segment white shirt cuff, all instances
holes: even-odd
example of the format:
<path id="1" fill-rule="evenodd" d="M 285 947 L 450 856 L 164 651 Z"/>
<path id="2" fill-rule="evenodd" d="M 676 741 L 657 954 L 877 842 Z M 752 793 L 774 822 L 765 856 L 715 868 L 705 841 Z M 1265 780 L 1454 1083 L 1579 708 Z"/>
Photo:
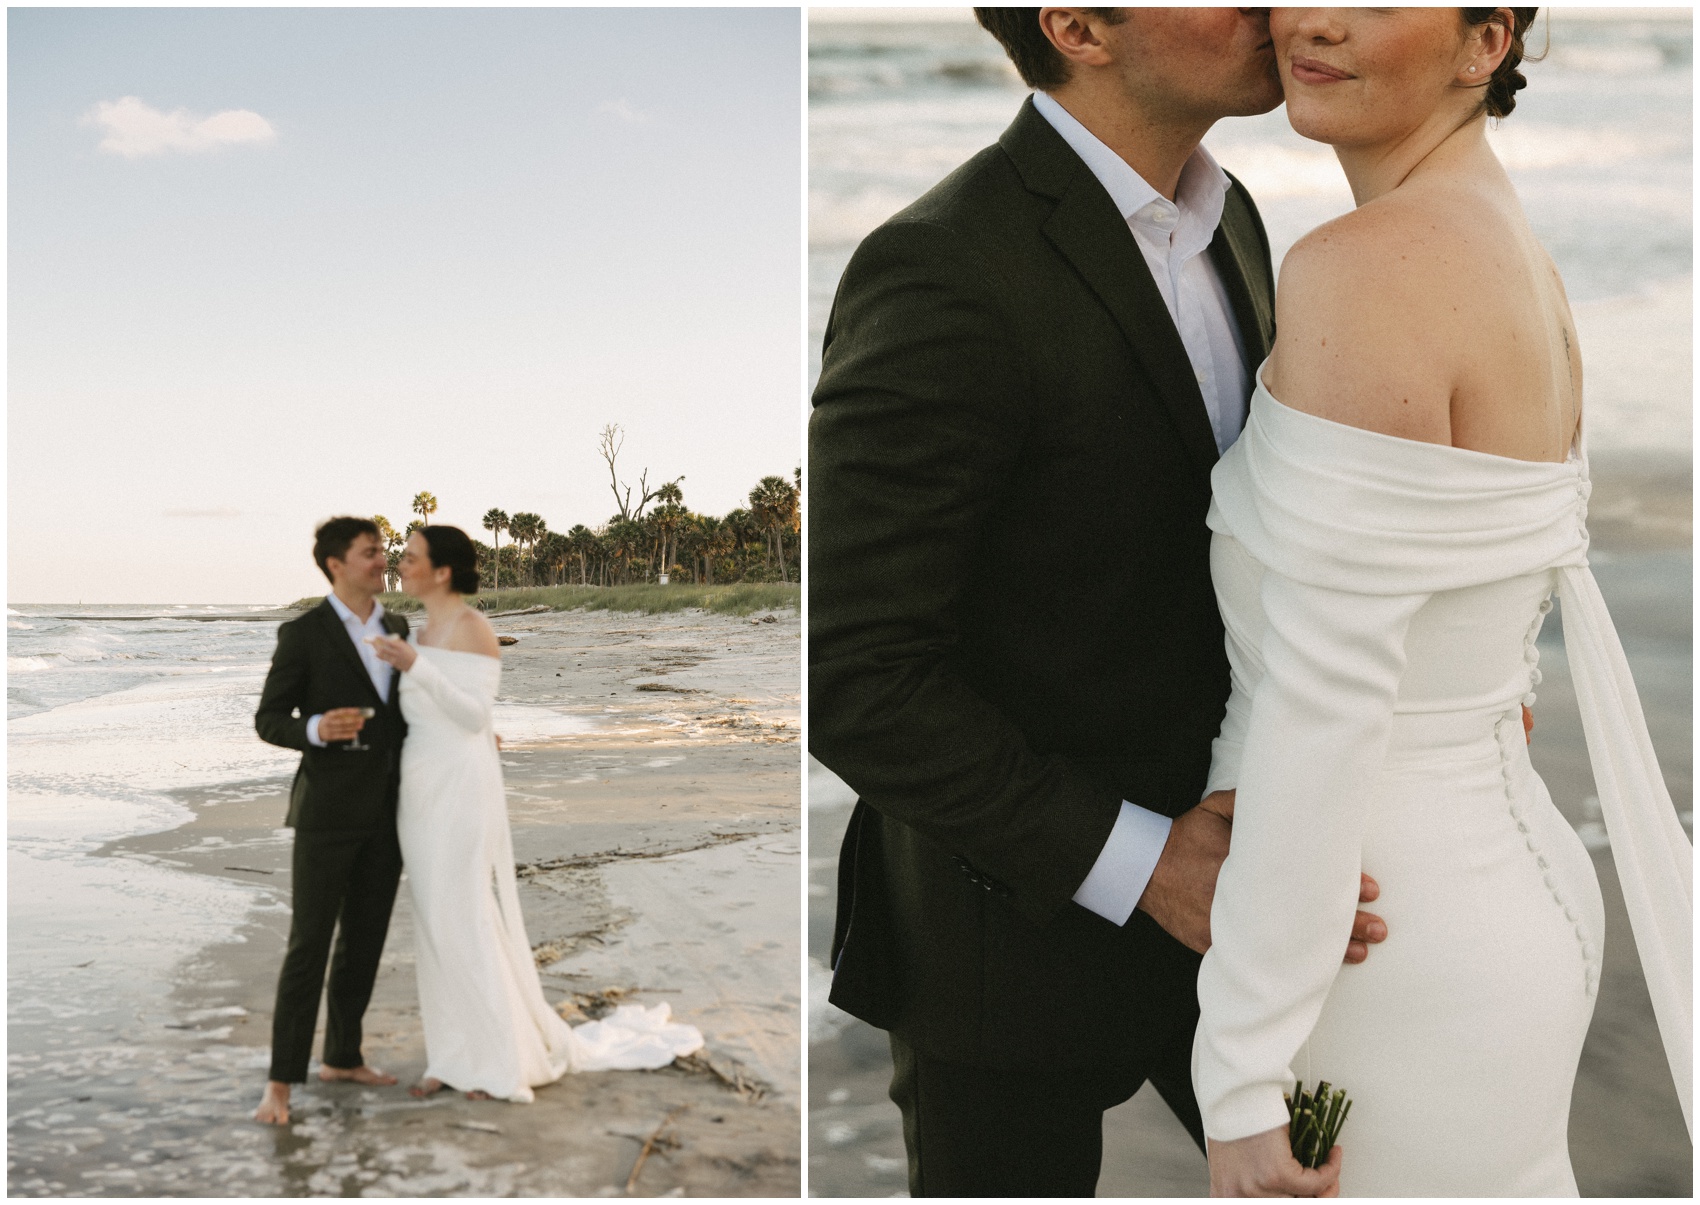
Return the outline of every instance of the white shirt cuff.
<path id="1" fill-rule="evenodd" d="M 319 737 L 319 727 L 322 717 L 322 713 L 309 718 L 306 727 L 306 737 L 310 744 L 321 748 L 328 747 L 328 743 Z"/>
<path id="2" fill-rule="evenodd" d="M 1073 897 L 1074 902 L 1118 925 L 1125 925 L 1143 893 L 1165 846 L 1172 824 L 1172 819 L 1123 800 L 1119 816 L 1092 869 Z"/>

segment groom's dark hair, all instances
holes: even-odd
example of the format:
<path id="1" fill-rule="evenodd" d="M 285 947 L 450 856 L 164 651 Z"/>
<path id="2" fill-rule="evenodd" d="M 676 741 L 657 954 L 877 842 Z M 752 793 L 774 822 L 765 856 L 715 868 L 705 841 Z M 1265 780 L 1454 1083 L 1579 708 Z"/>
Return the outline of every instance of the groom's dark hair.
<path id="1" fill-rule="evenodd" d="M 328 567 L 328 560 L 332 558 L 346 561 L 348 549 L 359 535 L 368 534 L 381 541 L 381 535 L 375 522 L 370 519 L 343 516 L 329 519 L 315 531 L 314 559 L 328 580 L 334 581 Z"/>
<path id="2" fill-rule="evenodd" d="M 1026 85 L 1037 90 L 1066 84 L 1070 77 L 1069 63 L 1048 38 L 1039 24 L 1038 16 L 1041 10 L 1036 8 L 973 8 L 979 24 L 996 38 L 1004 48 Z M 1085 10 L 1112 24 L 1119 24 L 1124 17 L 1118 8 L 1091 8 Z"/>

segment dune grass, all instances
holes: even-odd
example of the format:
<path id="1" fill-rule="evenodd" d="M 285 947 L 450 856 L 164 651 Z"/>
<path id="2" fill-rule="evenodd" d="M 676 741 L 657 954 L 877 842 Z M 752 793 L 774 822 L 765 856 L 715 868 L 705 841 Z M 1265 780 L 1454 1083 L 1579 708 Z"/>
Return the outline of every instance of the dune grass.
<path id="1" fill-rule="evenodd" d="M 541 606 L 560 611 L 583 609 L 657 614 L 693 609 L 744 617 L 755 612 L 799 607 L 800 585 L 777 583 L 737 583 L 711 586 L 645 583 L 610 587 L 561 586 L 524 588 L 482 592 L 471 600 L 485 612 L 511 611 Z M 413 613 L 421 609 L 417 601 L 398 592 L 379 596 L 384 606 L 399 613 Z M 308 597 L 291 604 L 292 609 L 304 610 L 319 603 L 321 597 Z"/>

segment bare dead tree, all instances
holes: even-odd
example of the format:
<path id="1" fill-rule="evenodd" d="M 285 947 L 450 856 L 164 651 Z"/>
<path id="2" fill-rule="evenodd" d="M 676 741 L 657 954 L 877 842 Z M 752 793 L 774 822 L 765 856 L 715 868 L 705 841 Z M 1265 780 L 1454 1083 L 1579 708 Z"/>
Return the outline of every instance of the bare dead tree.
<path id="1" fill-rule="evenodd" d="M 602 429 L 599 441 L 599 452 L 609 467 L 612 488 L 621 519 L 629 521 L 640 519 L 645 509 L 670 483 L 663 483 L 653 490 L 647 487 L 647 466 L 641 474 L 638 489 L 640 500 L 634 511 L 630 504 L 631 486 L 618 480 L 616 468 L 616 458 L 623 446 L 624 432 L 618 424 L 609 424 Z"/>

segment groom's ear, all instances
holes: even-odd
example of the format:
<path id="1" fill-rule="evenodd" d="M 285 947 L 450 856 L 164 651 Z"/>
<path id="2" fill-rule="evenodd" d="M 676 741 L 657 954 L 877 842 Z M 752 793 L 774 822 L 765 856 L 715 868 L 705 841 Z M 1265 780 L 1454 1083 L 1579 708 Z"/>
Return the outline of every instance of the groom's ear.
<path id="1" fill-rule="evenodd" d="M 1113 57 L 1105 42 L 1104 29 L 1122 22 L 1121 10 L 1098 8 L 1040 8 L 1038 17 L 1041 30 L 1072 69 L 1078 67 L 1096 68 L 1108 65 Z"/>

